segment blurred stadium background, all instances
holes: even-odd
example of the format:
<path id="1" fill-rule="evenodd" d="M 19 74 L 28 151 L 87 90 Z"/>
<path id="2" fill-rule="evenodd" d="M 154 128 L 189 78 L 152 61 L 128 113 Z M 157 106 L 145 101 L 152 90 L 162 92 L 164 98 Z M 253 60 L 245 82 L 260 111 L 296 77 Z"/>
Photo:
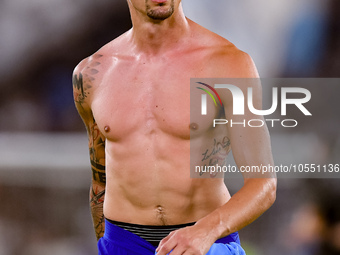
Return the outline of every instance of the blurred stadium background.
<path id="1" fill-rule="evenodd" d="M 71 0 L 0 0 L 0 200 L 0 255 L 57 255 L 61 254 L 84 255 L 96 255 L 96 243 L 88 203 L 88 194 L 91 175 L 89 164 L 85 129 L 73 105 L 71 77 L 73 69 L 79 61 L 131 27 L 126 0 Z M 340 77 L 340 0 L 277 0 L 273 1 L 183 0 L 183 6 L 188 17 L 211 30 L 225 37 L 252 56 L 262 77 Z M 248 255 L 286 254 L 297 255 L 325 255 L 340 254 L 340 179 L 280 179 L 277 200 L 274 206 L 257 221 L 241 231 L 241 237 Z M 283 157 L 287 162 L 310 163 L 340 163 L 339 114 L 340 85 L 334 92 L 321 91 L 321 100 L 331 115 L 323 124 L 316 127 L 302 123 L 302 129 L 291 129 L 289 133 L 282 130 L 272 130 L 274 157 Z M 242 184 L 242 180 L 227 180 L 233 194 Z"/>

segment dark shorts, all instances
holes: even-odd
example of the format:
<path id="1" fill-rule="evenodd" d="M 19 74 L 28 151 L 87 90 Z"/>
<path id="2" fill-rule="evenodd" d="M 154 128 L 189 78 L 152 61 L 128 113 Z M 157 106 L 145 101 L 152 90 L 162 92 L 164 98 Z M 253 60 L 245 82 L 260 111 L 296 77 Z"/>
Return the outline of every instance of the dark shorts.
<path id="1" fill-rule="evenodd" d="M 98 249 L 99 255 L 154 255 L 157 247 L 154 246 L 139 236 L 132 233 L 113 224 L 106 220 L 105 223 L 105 231 L 104 235 L 98 242 Z M 239 236 L 237 232 L 230 235 L 220 239 L 216 241 L 210 249 L 207 255 L 246 255 L 240 244 Z"/>

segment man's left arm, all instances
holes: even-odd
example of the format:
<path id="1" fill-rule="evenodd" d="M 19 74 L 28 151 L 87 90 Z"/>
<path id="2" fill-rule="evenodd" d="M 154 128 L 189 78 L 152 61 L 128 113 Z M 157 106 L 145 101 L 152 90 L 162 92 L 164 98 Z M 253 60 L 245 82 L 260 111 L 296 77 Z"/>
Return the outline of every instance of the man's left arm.
<path id="1" fill-rule="evenodd" d="M 217 239 L 237 231 L 251 223 L 267 210 L 274 203 L 276 196 L 276 188 L 277 182 L 275 173 L 261 171 L 263 166 L 274 166 L 269 133 L 266 125 L 259 127 L 253 127 L 247 124 L 249 120 L 255 119 L 260 120 L 265 123 L 263 116 L 256 115 L 250 112 L 246 106 L 244 115 L 233 115 L 233 101 L 229 92 L 226 93 L 220 92 L 225 108 L 226 119 L 231 120 L 235 123 L 246 123 L 244 124 L 228 125 L 228 132 L 235 161 L 239 169 L 243 171 L 244 183 L 243 187 L 235 194 L 231 198 L 225 205 L 219 208 L 209 215 L 196 223 L 198 227 L 200 224 L 203 228 L 206 224 L 214 227 L 213 234 Z M 259 79 L 255 77 L 254 79 L 247 79 L 241 80 L 237 87 L 241 89 L 246 98 L 248 88 L 251 87 L 253 91 L 253 104 L 256 109 L 262 109 L 262 87 Z M 259 172 L 247 172 L 243 170 L 248 169 L 260 169 Z M 245 70 L 255 69 L 255 65 Z"/>
<path id="2" fill-rule="evenodd" d="M 189 227 L 173 232 L 168 236 L 162 240 L 157 251 L 159 255 L 164 255 L 172 251 L 171 255 L 184 254 L 206 254 L 214 242 L 218 239 L 237 231 L 251 223 L 267 210 L 274 203 L 276 196 L 276 178 L 275 174 L 251 173 L 253 174 L 243 174 L 244 180 L 244 185 L 228 202 L 197 222 L 194 226 Z M 228 126 L 228 132 L 235 161 L 238 167 L 269 165 L 274 166 L 271 148 L 269 133 L 266 125 L 258 128 L 241 125 L 235 125 L 232 127 Z M 238 123 L 252 119 L 263 119 L 262 116 L 253 115 L 246 108 L 244 115 L 232 115 L 232 98 L 231 93 L 226 92 L 225 94 L 219 93 L 223 101 L 225 108 L 226 118 Z M 256 67 L 249 56 L 244 53 L 240 53 L 242 54 L 238 68 L 235 73 L 239 73 L 237 77 L 258 78 Z M 247 95 L 247 87 L 252 85 L 253 91 L 253 102 L 256 109 L 262 109 L 262 89 L 258 79 L 249 79 L 247 84 L 243 84 L 238 87 Z"/>

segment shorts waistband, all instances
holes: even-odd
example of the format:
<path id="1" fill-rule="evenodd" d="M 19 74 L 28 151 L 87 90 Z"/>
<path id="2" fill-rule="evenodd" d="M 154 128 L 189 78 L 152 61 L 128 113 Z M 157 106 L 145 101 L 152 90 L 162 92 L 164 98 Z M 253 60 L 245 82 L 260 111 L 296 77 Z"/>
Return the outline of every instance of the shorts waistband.
<path id="1" fill-rule="evenodd" d="M 111 220 L 106 218 L 107 221 L 118 226 L 130 228 L 129 227 L 143 228 L 148 229 L 157 229 L 161 230 L 176 229 L 185 228 L 183 227 L 191 226 L 195 224 L 195 222 L 185 223 L 185 224 L 167 225 L 146 225 L 129 223 L 117 221 Z"/>
<path id="2" fill-rule="evenodd" d="M 109 222 L 134 234 L 137 235 L 153 245 L 153 246 L 157 247 L 162 239 L 169 235 L 171 233 L 170 232 L 183 228 L 194 225 L 196 223 L 194 222 L 184 224 L 172 225 L 145 225 L 128 223 L 110 220 L 111 219 L 105 219 Z"/>
<path id="3" fill-rule="evenodd" d="M 119 226 L 119 224 L 131 226 L 146 226 L 142 225 L 120 222 L 105 219 L 105 229 L 104 238 L 111 242 L 118 243 L 122 245 L 128 241 L 128 245 L 134 248 L 141 249 L 141 248 L 146 249 L 150 251 L 154 251 L 156 247 L 138 235 L 131 232 Z M 235 232 L 227 236 L 217 240 L 215 243 L 221 243 L 228 244 L 226 243 L 237 242 L 240 246 L 240 240 L 238 232 Z M 189 226 L 195 223 L 189 223 L 187 224 L 183 224 L 168 226 L 148 226 L 155 229 L 159 228 L 161 229 L 164 227 L 176 227 L 180 226 L 184 227 Z M 118 223 L 117 226 L 114 222 Z"/>

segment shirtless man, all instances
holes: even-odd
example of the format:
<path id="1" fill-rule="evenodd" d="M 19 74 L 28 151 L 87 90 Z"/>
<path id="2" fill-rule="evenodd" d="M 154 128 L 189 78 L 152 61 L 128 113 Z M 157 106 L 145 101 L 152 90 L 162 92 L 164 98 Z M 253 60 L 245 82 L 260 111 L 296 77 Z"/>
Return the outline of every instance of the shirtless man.
<path id="1" fill-rule="evenodd" d="M 103 47 L 76 67 L 73 78 L 74 96 L 76 106 L 87 128 L 93 176 L 90 198 L 93 220 L 97 235 L 99 254 L 154 254 L 165 255 L 172 251 L 171 255 L 186 254 L 231 254 L 245 254 L 238 242 L 237 231 L 252 222 L 271 206 L 275 200 L 276 178 L 252 178 L 244 174 L 244 186 L 231 198 L 222 178 L 190 178 L 190 132 L 194 133 L 194 142 L 201 144 L 198 150 L 198 161 L 206 149 L 212 147 L 215 139 L 228 139 L 227 153 L 232 147 L 234 157 L 238 166 L 273 164 L 269 136 L 267 128 L 245 128 L 239 125 L 234 127 L 225 126 L 221 134 L 211 128 L 212 124 L 190 123 L 190 78 L 200 77 L 220 77 L 257 78 L 258 73 L 250 57 L 226 40 L 198 25 L 184 16 L 180 0 L 128 0 L 133 28 Z M 232 118 L 232 101 L 230 93 L 221 94 L 226 119 Z M 258 84 L 254 88 L 254 101 L 258 110 L 261 106 L 261 88 Z M 255 118 L 251 113 L 247 112 L 242 118 Z M 216 241 L 224 245 L 214 246 Z"/>

